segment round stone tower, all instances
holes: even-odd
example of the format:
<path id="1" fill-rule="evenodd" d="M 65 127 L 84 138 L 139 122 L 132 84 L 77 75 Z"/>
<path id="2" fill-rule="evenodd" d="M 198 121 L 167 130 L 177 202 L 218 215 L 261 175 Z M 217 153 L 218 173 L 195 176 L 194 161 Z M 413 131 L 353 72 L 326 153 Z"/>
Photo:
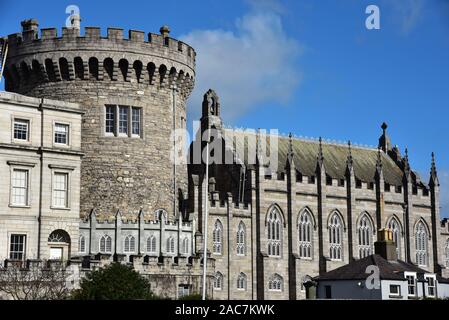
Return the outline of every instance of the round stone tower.
<path id="1" fill-rule="evenodd" d="M 158 34 L 146 33 L 130 29 L 128 38 L 123 38 L 123 29 L 108 28 L 106 37 L 101 36 L 100 28 L 86 26 L 84 35 L 80 36 L 79 23 L 62 29 L 62 36 L 58 36 L 56 29 L 41 29 L 39 38 L 38 21 L 31 19 L 22 22 L 23 32 L 8 36 L 9 51 L 4 72 L 6 90 L 34 97 L 47 98 L 79 103 L 85 112 L 82 125 L 82 149 L 85 155 L 82 161 L 81 184 L 81 215 L 85 215 L 95 209 L 98 214 L 113 215 L 119 210 L 123 213 L 136 213 L 142 208 L 147 214 L 164 208 L 170 216 L 178 214 L 182 208 L 183 196 L 187 194 L 187 168 L 185 164 L 174 165 L 172 153 L 175 142 L 172 137 L 173 129 L 186 128 L 186 101 L 193 89 L 195 70 L 195 50 L 186 44 L 169 37 L 169 27 L 163 26 Z"/>

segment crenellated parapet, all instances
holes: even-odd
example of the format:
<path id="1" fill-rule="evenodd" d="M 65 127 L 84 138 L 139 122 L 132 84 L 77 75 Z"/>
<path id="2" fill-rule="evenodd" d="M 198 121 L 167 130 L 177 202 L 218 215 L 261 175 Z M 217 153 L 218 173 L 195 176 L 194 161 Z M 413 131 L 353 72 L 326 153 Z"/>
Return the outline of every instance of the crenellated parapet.
<path id="1" fill-rule="evenodd" d="M 193 48 L 181 41 L 168 37 L 169 31 L 167 27 L 161 28 L 161 34 L 150 33 L 146 34 L 142 31 L 128 30 L 128 37 L 123 36 L 124 29 L 114 28 L 108 28 L 106 37 L 101 36 L 101 29 L 97 27 L 85 27 L 84 35 L 79 34 L 81 29 L 62 27 L 62 35 L 58 35 L 57 28 L 41 29 L 39 34 L 36 20 L 27 20 L 22 23 L 23 29 L 21 33 L 12 34 L 8 36 L 9 51 L 5 69 L 6 87 L 8 91 L 25 92 L 40 83 L 66 81 L 114 81 L 133 82 L 159 88 L 171 88 L 176 87 L 183 96 L 188 97 L 194 87 L 195 63 L 196 54 Z"/>

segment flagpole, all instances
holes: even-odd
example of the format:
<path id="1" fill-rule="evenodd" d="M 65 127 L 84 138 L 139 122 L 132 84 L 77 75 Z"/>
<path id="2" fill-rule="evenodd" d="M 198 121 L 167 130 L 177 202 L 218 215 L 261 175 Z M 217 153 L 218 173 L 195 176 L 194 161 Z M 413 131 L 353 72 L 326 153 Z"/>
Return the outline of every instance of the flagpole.
<path id="1" fill-rule="evenodd" d="M 206 186 L 205 187 L 205 206 L 204 215 L 203 232 L 204 236 L 203 253 L 203 279 L 202 296 L 202 300 L 206 300 L 206 280 L 207 274 L 206 276 L 207 268 L 207 253 L 208 231 L 207 225 L 208 219 L 208 208 L 209 196 L 208 198 L 209 188 L 208 182 L 209 180 L 209 148 L 209 129 L 208 131 L 208 138 L 206 142 L 206 165 L 205 182 Z"/>

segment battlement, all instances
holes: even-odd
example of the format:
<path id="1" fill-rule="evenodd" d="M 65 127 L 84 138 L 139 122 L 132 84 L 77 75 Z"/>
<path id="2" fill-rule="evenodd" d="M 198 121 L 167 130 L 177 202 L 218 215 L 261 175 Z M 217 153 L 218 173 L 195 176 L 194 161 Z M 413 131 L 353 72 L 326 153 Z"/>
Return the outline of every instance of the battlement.
<path id="1" fill-rule="evenodd" d="M 74 81 L 78 80 L 101 81 L 121 81 L 141 84 L 154 85 L 160 88 L 176 88 L 181 94 L 187 98 L 193 89 L 195 69 L 195 62 L 196 54 L 194 49 L 185 43 L 170 37 L 168 27 L 161 27 L 161 34 L 147 33 L 136 30 L 128 30 L 128 38 L 124 38 L 124 30 L 120 28 L 108 28 L 106 37 L 101 36 L 101 29 L 97 27 L 85 27 L 83 36 L 78 28 L 62 28 L 62 33 L 60 37 L 56 28 L 49 28 L 41 29 L 39 34 L 37 21 L 33 19 L 22 22 L 23 32 L 8 35 L 9 51 L 5 68 L 6 90 L 26 93 L 29 88 L 43 82 Z"/>
<path id="2" fill-rule="evenodd" d="M 236 199 L 235 200 L 231 193 L 224 197 L 217 192 L 212 192 L 209 201 L 209 206 L 212 213 L 227 213 L 228 207 L 231 213 L 235 215 L 251 215 L 251 205 L 247 203 L 243 203 Z"/>

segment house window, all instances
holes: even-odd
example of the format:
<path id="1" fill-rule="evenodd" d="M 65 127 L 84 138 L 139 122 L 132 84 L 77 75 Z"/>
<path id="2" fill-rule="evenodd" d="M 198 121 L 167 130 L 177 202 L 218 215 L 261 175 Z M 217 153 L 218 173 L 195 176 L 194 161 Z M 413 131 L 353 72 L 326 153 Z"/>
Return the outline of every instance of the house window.
<path id="1" fill-rule="evenodd" d="M 246 280 L 247 278 L 245 274 L 244 273 L 240 273 L 237 279 L 237 289 L 240 290 L 246 290 Z"/>
<path id="2" fill-rule="evenodd" d="M 10 241 L 10 254 L 9 256 L 11 260 L 25 260 L 26 239 L 26 235 L 16 234 L 11 234 Z"/>
<path id="3" fill-rule="evenodd" d="M 244 254 L 245 256 L 245 235 L 246 229 L 245 225 L 242 220 L 239 224 L 237 234 L 237 255 L 243 256 Z"/>
<path id="4" fill-rule="evenodd" d="M 283 280 L 281 276 L 277 274 L 275 274 L 271 276 L 269 280 L 268 287 L 269 291 L 282 291 L 283 285 Z"/>
<path id="5" fill-rule="evenodd" d="M 330 259 L 339 261 L 342 260 L 342 222 L 338 214 L 334 213 L 330 219 L 329 232 L 330 255 Z"/>
<path id="6" fill-rule="evenodd" d="M 408 284 L 408 296 L 416 296 L 416 277 L 413 275 L 406 275 L 407 280 Z"/>
<path id="7" fill-rule="evenodd" d="M 85 237 L 81 235 L 79 238 L 79 252 L 81 253 L 85 253 L 86 251 L 86 244 Z"/>
<path id="8" fill-rule="evenodd" d="M 18 140 L 27 141 L 29 140 L 29 122 L 28 120 L 18 119 L 14 119 L 14 139 Z"/>
<path id="9" fill-rule="evenodd" d="M 416 257 L 416 261 L 419 266 L 427 266 L 427 255 L 428 257 L 427 250 L 427 233 L 426 228 L 423 222 L 421 221 L 417 224 L 415 234 Z"/>
<path id="10" fill-rule="evenodd" d="M 364 213 L 359 222 L 358 230 L 359 236 L 359 258 L 363 258 L 368 256 L 371 255 L 372 251 L 372 232 L 373 228 L 370 220 L 366 213 Z"/>
<path id="11" fill-rule="evenodd" d="M 428 284 L 427 289 L 428 287 L 428 293 L 427 293 L 429 297 L 435 297 L 436 293 L 436 282 L 435 277 L 431 276 L 426 276 L 425 279 L 426 279 Z"/>
<path id="12" fill-rule="evenodd" d="M 397 255 L 398 259 L 400 259 L 401 253 L 401 242 L 400 244 L 401 237 L 401 233 L 399 225 L 399 222 L 395 219 L 397 218 L 393 218 L 389 221 L 388 225 L 388 229 L 392 231 L 393 236 L 393 240 L 395 244 L 396 248 Z"/>
<path id="13" fill-rule="evenodd" d="M 119 131 L 118 129 L 119 134 L 128 135 L 128 110 L 129 108 L 125 106 L 120 106 L 119 109 Z"/>
<path id="14" fill-rule="evenodd" d="M 140 128 L 141 124 L 141 110 L 142 109 L 133 107 L 132 110 L 132 135 L 136 136 L 140 136 L 141 132 Z"/>
<path id="15" fill-rule="evenodd" d="M 167 253 L 174 254 L 175 252 L 175 240 L 171 235 L 168 239 L 167 237 Z"/>
<path id="16" fill-rule="evenodd" d="M 190 287 L 191 286 L 182 284 L 178 286 L 178 299 L 182 298 L 189 295 L 190 293 Z"/>
<path id="17" fill-rule="evenodd" d="M 124 252 L 127 253 L 131 253 L 135 252 L 135 238 L 131 235 L 129 235 L 125 237 L 124 244 Z"/>
<path id="18" fill-rule="evenodd" d="M 221 222 L 218 220 L 215 221 L 213 232 L 213 253 L 216 254 L 222 254 L 222 232 L 223 228 Z"/>
<path id="19" fill-rule="evenodd" d="M 390 285 L 390 296 L 394 296 L 396 297 L 400 296 L 400 286 L 398 285 Z"/>
<path id="20" fill-rule="evenodd" d="M 67 208 L 68 206 L 68 173 L 56 172 L 55 172 L 53 176 L 53 205 L 54 207 L 63 208 Z"/>
<path id="21" fill-rule="evenodd" d="M 151 235 L 147 240 L 147 252 L 150 253 L 155 254 L 156 252 L 156 237 L 153 235 Z"/>
<path id="22" fill-rule="evenodd" d="M 299 243 L 298 242 L 299 250 L 299 256 L 302 258 L 312 258 L 312 229 L 311 216 L 308 211 L 303 211 L 300 215 L 298 223 L 298 227 Z"/>
<path id="23" fill-rule="evenodd" d="M 142 120 L 142 108 L 126 106 L 122 105 L 119 106 L 115 105 L 105 105 L 105 134 L 109 136 L 120 136 L 139 137 L 141 136 Z"/>
<path id="24" fill-rule="evenodd" d="M 108 105 L 106 107 L 106 118 L 105 116 L 106 121 L 105 126 L 105 130 L 107 134 L 114 134 L 115 132 L 115 130 L 116 106 Z"/>
<path id="25" fill-rule="evenodd" d="M 11 183 L 12 188 L 11 193 L 11 205 L 19 205 L 24 206 L 28 205 L 28 190 L 29 180 L 28 182 L 29 171 L 24 169 L 13 169 Z"/>
<path id="26" fill-rule="evenodd" d="M 101 237 L 100 242 L 100 246 L 99 251 L 102 253 L 111 253 L 112 251 L 112 239 L 109 235 L 105 235 Z"/>
<path id="27" fill-rule="evenodd" d="M 54 133 L 54 143 L 58 144 L 62 144 L 67 145 L 69 140 L 69 125 L 65 124 L 57 123 L 55 124 Z"/>
<path id="28" fill-rule="evenodd" d="M 213 286 L 214 288 L 214 290 L 222 290 L 223 284 L 223 276 L 220 272 L 216 272 L 215 274 Z"/>
<path id="29" fill-rule="evenodd" d="M 279 210 L 275 206 L 268 214 L 267 228 L 268 234 L 268 256 L 281 257 L 281 244 L 282 246 L 281 237 L 282 223 Z"/>

